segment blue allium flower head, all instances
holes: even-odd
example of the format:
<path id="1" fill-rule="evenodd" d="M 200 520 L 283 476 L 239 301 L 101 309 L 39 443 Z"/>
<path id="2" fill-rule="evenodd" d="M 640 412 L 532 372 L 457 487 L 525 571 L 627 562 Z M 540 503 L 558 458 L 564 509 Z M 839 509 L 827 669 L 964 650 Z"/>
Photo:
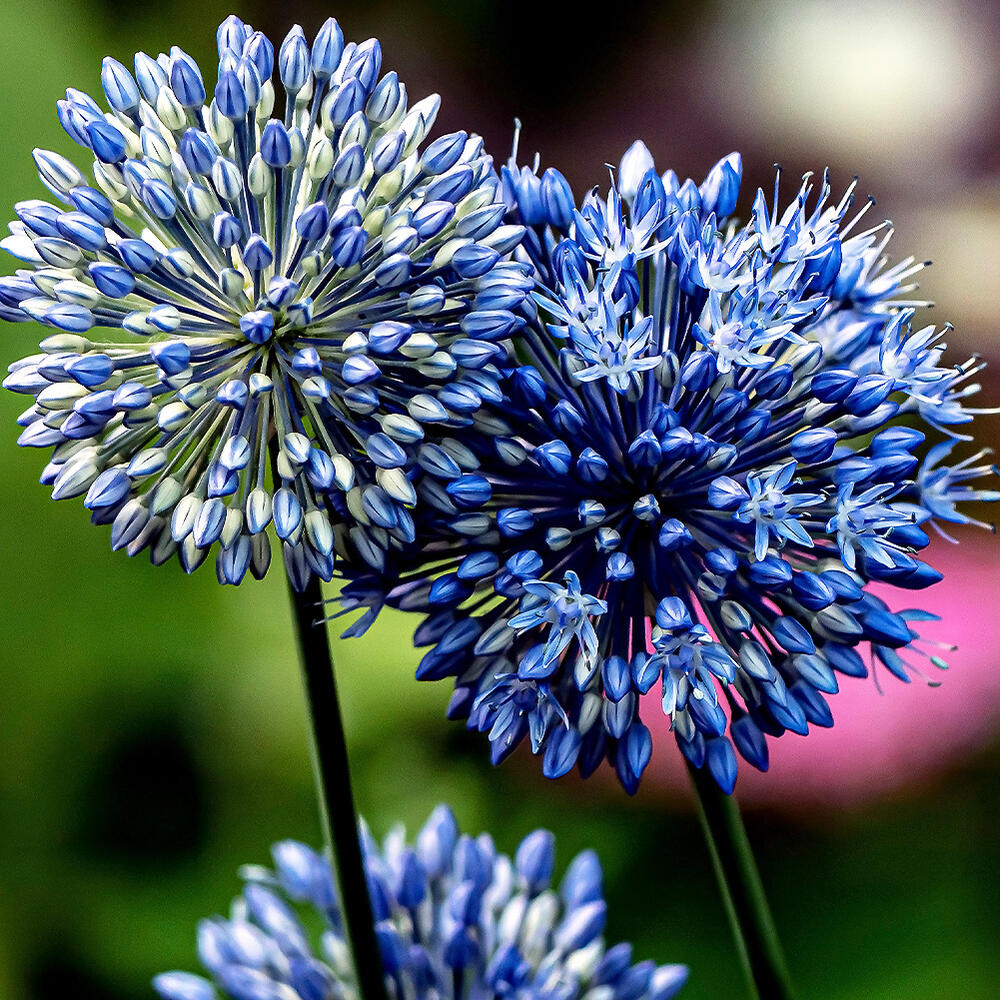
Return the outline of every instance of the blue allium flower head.
<path id="1" fill-rule="evenodd" d="M 488 734 L 497 763 L 527 736 L 549 778 L 611 761 L 627 791 L 634 791 L 652 752 L 650 726 L 668 724 L 687 758 L 731 791 L 739 754 L 757 768 L 768 768 L 767 738 L 833 724 L 828 701 L 844 676 L 865 676 L 876 663 L 904 681 L 918 675 L 920 610 L 893 610 L 867 586 L 874 582 L 915 591 L 941 578 L 917 553 L 928 543 L 927 526 L 972 521 L 963 504 L 1000 498 L 975 482 L 993 471 L 981 452 L 962 458 L 979 362 L 945 363 L 943 331 L 913 327 L 912 277 L 923 265 L 909 259 L 887 265 L 888 222 L 865 229 L 861 222 L 872 202 L 852 213 L 854 184 L 836 201 L 827 176 L 805 178 L 787 206 L 758 190 L 746 224 L 732 220 L 743 169 L 737 153 L 722 159 L 701 184 L 656 171 L 648 148 L 637 142 L 626 154 L 605 198 L 592 191 L 570 212 L 561 174 L 509 164 L 502 177 L 511 220 L 528 228 L 517 254 L 533 290 L 503 387 L 509 436 L 464 436 L 462 461 L 451 462 L 451 480 L 417 523 L 418 548 L 385 577 L 357 577 L 345 590 L 344 607 L 366 611 L 353 630 L 364 629 L 383 604 L 424 613 L 415 642 L 428 648 L 417 673 L 423 679 L 456 678 L 450 714 Z M 640 697 L 657 690 L 665 722 L 639 710 Z M 474 513 L 486 519 L 477 537 L 455 530 Z"/>
<path id="2" fill-rule="evenodd" d="M 38 172 L 54 200 L 21 202 L 3 247 L 27 266 L 0 281 L 0 319 L 40 322 L 56 329 L 37 354 L 12 365 L 4 385 L 35 400 L 21 418 L 20 444 L 55 449 L 42 477 L 57 499 L 82 496 L 96 523 L 110 523 L 113 548 L 149 552 L 155 564 L 177 555 L 187 571 L 197 568 L 214 545 L 219 581 L 233 584 L 266 571 L 270 560 L 269 524 L 280 540 L 291 581 L 300 589 L 312 574 L 330 579 L 336 550 L 350 548 L 377 567 L 389 546 L 413 540 L 412 510 L 423 492 L 443 490 L 439 466 L 417 458 L 427 448 L 445 448 L 454 429 L 473 424 L 480 402 L 497 398 L 504 339 L 522 321 L 512 313 L 525 289 L 495 303 L 522 228 L 506 222 L 500 182 L 479 138 L 459 132 L 425 143 L 440 104 L 436 95 L 411 106 L 396 73 L 382 73 L 379 42 L 346 43 L 335 20 L 325 22 L 312 45 L 295 26 L 278 50 L 259 32 L 232 16 L 218 28 L 219 68 L 214 88 L 185 52 L 135 57 L 135 73 L 108 57 L 100 77 L 109 112 L 83 92 L 70 89 L 57 110 L 68 136 L 93 154 L 93 181 L 57 152 L 35 150 Z M 278 456 L 273 478 L 267 453 L 272 442 Z"/>
<path id="3" fill-rule="evenodd" d="M 503 997 L 515 1000 L 572 1000 L 598 996 L 610 1000 L 671 1000 L 688 979 L 687 967 L 632 961 L 632 946 L 622 943 L 606 949 L 603 939 L 606 915 L 600 864 L 594 852 L 584 851 L 572 861 L 557 889 L 552 883 L 554 842 L 551 833 L 539 830 L 524 839 L 513 860 L 497 851 L 490 836 L 461 836 L 452 812 L 441 805 L 411 844 L 397 828 L 379 848 L 366 833 L 363 839 L 369 883 L 389 996 L 419 1000 Z M 273 847 L 274 869 L 247 866 L 242 873 L 247 885 L 228 916 L 203 921 L 198 930 L 198 953 L 208 977 L 173 971 L 156 977 L 153 985 L 164 1000 L 264 1000 L 309 1000 L 356 996 L 356 985 L 344 936 L 329 861 L 304 845 L 289 840 Z M 309 935 L 318 918 L 324 930 L 317 941 Z"/>

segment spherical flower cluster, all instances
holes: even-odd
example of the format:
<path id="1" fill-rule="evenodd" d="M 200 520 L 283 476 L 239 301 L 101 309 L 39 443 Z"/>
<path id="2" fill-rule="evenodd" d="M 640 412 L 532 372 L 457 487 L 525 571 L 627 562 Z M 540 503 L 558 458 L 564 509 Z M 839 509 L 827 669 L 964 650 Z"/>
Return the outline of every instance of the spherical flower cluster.
<path id="1" fill-rule="evenodd" d="M 41 344 L 41 353 L 12 365 L 4 386 L 35 398 L 21 418 L 20 444 L 55 449 L 41 479 L 58 499 L 83 495 L 95 522 L 110 524 L 113 549 L 148 550 L 157 565 L 177 554 L 186 571 L 197 567 L 216 543 L 218 578 L 231 585 L 266 572 L 270 559 L 269 524 L 281 542 L 290 579 L 300 589 L 313 573 L 328 581 L 345 535 L 373 566 L 392 541 L 413 541 L 412 516 L 424 478 L 434 490 L 434 464 L 416 465 L 420 446 L 470 424 L 483 399 L 499 399 L 496 362 L 505 352 L 496 342 L 516 327 L 501 261 L 521 238 L 521 227 L 506 223 L 500 183 L 479 138 L 459 131 L 424 144 L 440 104 L 436 95 L 411 106 L 395 72 L 382 73 L 379 42 L 345 43 L 337 21 L 328 19 L 310 46 L 299 26 L 290 31 L 277 53 L 264 35 L 232 16 L 218 30 L 219 68 L 213 95 L 192 58 L 174 46 L 168 55 L 136 54 L 133 73 L 115 59 L 105 59 L 100 79 L 109 110 L 74 88 L 58 104 L 60 122 L 70 137 L 92 155 L 95 186 L 63 155 L 36 149 L 38 174 L 56 201 L 22 201 L 2 247 L 27 266 L 0 281 L 0 319 L 40 322 L 59 331 Z M 284 117 L 271 117 L 280 91 Z"/>
<path id="2" fill-rule="evenodd" d="M 873 581 L 913 591 L 941 578 L 919 558 L 929 524 L 969 522 L 959 504 L 1000 498 L 973 482 L 992 471 L 979 453 L 955 461 L 979 363 L 945 364 L 943 330 L 913 329 L 908 280 L 923 265 L 907 260 L 887 266 L 888 224 L 862 227 L 868 206 L 851 214 L 854 185 L 836 201 L 827 178 L 806 177 L 786 208 L 758 191 L 747 224 L 732 220 L 743 172 L 738 154 L 723 158 L 700 185 L 657 172 L 645 145 L 630 148 L 605 199 L 589 193 L 577 211 L 565 180 L 557 171 L 509 167 L 503 177 L 513 219 L 529 228 L 518 254 L 534 290 L 504 388 L 504 416 L 515 432 L 490 440 L 465 438 L 471 454 L 418 526 L 421 551 L 400 562 L 393 578 L 358 578 L 345 591 L 347 608 L 368 607 L 362 628 L 382 602 L 424 613 L 415 642 L 429 648 L 418 669 L 422 679 L 456 678 L 450 714 L 487 733 L 497 762 L 527 735 L 547 777 L 558 777 L 577 765 L 585 776 L 607 758 L 632 793 L 651 754 L 650 719 L 640 719 L 640 697 L 656 689 L 680 748 L 695 767 L 706 766 L 725 790 L 734 788 L 738 753 L 760 770 L 768 766 L 767 738 L 833 724 L 827 697 L 838 691 L 839 676 L 864 677 L 876 663 L 904 681 L 917 674 L 919 610 L 892 610 L 867 587 Z M 472 512 L 488 515 L 490 529 L 471 539 L 453 530 Z M 925 435 L 940 439 L 925 452 Z"/>
<path id="3" fill-rule="evenodd" d="M 490 836 L 460 836 L 453 814 L 443 805 L 434 812 L 411 847 L 400 829 L 390 834 L 381 850 L 367 835 L 362 840 L 389 996 L 404 1000 L 458 1000 L 499 996 L 512 1000 L 671 1000 L 688 979 L 685 966 L 658 966 L 649 961 L 632 964 L 632 946 L 622 943 L 606 949 L 602 937 L 606 914 L 600 864 L 594 852 L 584 851 L 571 863 L 557 891 L 551 885 L 554 862 L 554 838 L 542 829 L 524 838 L 513 860 L 497 851 Z M 251 866 L 242 871 L 247 884 L 228 918 L 207 919 L 199 926 L 197 951 L 212 979 L 181 972 L 158 975 L 153 985 L 164 1000 L 217 1000 L 220 992 L 232 1000 L 312 1000 L 357 996 L 329 861 L 302 844 L 286 841 L 274 846 L 275 870 Z M 317 950 L 291 903 L 309 906 L 324 927 Z"/>

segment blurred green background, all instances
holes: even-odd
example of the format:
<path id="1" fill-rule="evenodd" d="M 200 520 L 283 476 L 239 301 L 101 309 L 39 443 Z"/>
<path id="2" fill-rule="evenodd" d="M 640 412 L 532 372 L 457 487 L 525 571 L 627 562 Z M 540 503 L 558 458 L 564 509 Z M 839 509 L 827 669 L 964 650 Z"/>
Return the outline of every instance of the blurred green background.
<path id="1" fill-rule="evenodd" d="M 55 505 L 37 482 L 42 456 L 13 446 L 22 398 L 0 395 L 0 626 L 3 638 L 0 743 L 0 997 L 146 998 L 155 971 L 194 967 L 194 922 L 229 905 L 240 863 L 263 860 L 276 838 L 318 839 L 298 678 L 281 575 L 234 590 L 218 588 L 210 566 L 191 577 L 108 551 L 107 530 L 89 528 L 78 501 Z M 938 255 L 924 287 L 958 324 L 958 346 L 996 355 L 996 287 L 1000 272 L 996 14 L 961 3 L 627 4 L 591 20 L 576 5 L 445 0 L 325 5 L 290 1 L 277 6 L 247 3 L 236 12 L 278 39 L 295 18 L 311 33 L 330 12 L 356 40 L 376 33 L 413 97 L 437 88 L 445 99 L 439 127 L 479 130 L 502 159 L 515 113 L 526 120 L 522 151 L 538 148 L 582 190 L 640 134 L 662 163 L 698 176 L 731 147 L 745 151 L 749 184 L 767 184 L 775 158 L 793 171 L 830 163 L 843 181 L 859 170 L 900 224 L 902 250 Z M 995 739 L 925 781 L 861 806 L 750 811 L 748 823 L 801 995 L 819 1000 L 993 998 L 998 994 L 1000 756 Z M 741 995 L 739 973 L 697 825 L 684 795 L 650 785 L 630 801 L 611 783 L 545 782 L 532 762 L 516 758 L 497 771 L 489 769 L 483 741 L 442 720 L 448 685 L 417 685 L 406 622 L 388 615 L 366 640 L 337 646 L 358 799 L 377 834 L 399 820 L 414 828 L 438 801 L 450 801 L 466 831 L 490 830 L 506 851 L 538 824 L 557 832 L 561 864 L 586 845 L 599 850 L 607 871 L 610 940 L 633 939 L 637 956 L 691 965 L 687 1000 Z M 0 6 L 0 205 L 10 218 L 14 201 L 42 195 L 29 154 L 35 144 L 70 151 L 53 106 L 67 84 L 98 93 L 100 57 L 182 45 L 211 75 L 215 26 L 232 7 L 210 0 L 156 3 L 24 1 Z M 2 365 L 33 351 L 41 331 L 20 325 L 0 334 Z M 986 579 L 979 613 L 995 614 Z"/>

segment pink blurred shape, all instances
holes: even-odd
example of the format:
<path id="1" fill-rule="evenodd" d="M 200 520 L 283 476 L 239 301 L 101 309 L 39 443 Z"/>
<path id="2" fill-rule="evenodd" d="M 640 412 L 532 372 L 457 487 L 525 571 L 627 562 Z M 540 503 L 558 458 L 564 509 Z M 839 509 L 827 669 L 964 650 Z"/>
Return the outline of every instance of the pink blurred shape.
<path id="1" fill-rule="evenodd" d="M 974 754 L 995 736 L 1000 726 L 1000 616 L 995 612 L 997 590 L 1000 586 L 1000 540 L 980 532 L 962 532 L 959 546 L 936 539 L 926 551 L 926 560 L 944 574 L 944 580 L 925 591 L 911 593 L 887 586 L 875 591 L 895 610 L 917 606 L 940 616 L 941 622 L 919 623 L 920 636 L 958 645 L 957 651 L 932 649 L 948 662 L 949 670 L 941 672 L 920 655 L 905 656 L 941 687 L 931 687 L 918 676 L 906 685 L 880 667 L 877 680 L 842 677 L 839 694 L 828 697 L 836 724 L 830 729 L 812 728 L 806 738 L 790 733 L 769 742 L 771 764 L 768 772 L 760 773 L 741 760 L 736 792 L 742 804 L 788 808 L 839 808 L 860 804 L 929 780 Z M 653 732 L 654 752 L 642 784 L 672 790 L 687 788 L 687 777 L 679 751 L 662 715 L 655 688 L 643 701 L 642 717 Z"/>

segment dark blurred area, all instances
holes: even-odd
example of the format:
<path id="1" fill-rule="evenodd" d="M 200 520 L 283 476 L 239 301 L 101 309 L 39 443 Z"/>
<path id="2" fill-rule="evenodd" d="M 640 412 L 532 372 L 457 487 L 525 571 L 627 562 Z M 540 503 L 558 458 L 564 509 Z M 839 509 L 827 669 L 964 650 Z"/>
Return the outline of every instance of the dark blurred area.
<path id="1" fill-rule="evenodd" d="M 3 722 L 0 726 L 0 998 L 92 1000 L 150 996 L 149 978 L 163 968 L 193 968 L 195 921 L 229 906 L 240 863 L 267 861 L 269 844 L 282 837 L 319 840 L 284 584 L 278 573 L 234 591 L 217 586 L 210 567 L 190 578 L 109 552 L 107 530 L 90 528 L 78 501 L 54 505 L 38 482 L 39 456 L 14 447 L 20 398 L 0 397 L 0 532 Z M 950 339 L 956 361 L 974 352 L 1000 360 L 1000 9 L 989 3 L 785 0 L 762 4 L 651 2 L 615 5 L 591 16 L 581 4 L 451 0 L 290 3 L 244 3 L 236 12 L 279 42 L 294 20 L 310 34 L 332 13 L 352 39 L 376 35 L 414 100 L 436 90 L 444 98 L 437 129 L 479 131 L 499 162 L 509 154 L 515 116 L 522 120 L 521 154 L 561 168 L 579 193 L 605 179 L 633 138 L 644 138 L 660 166 L 701 179 L 716 159 L 737 148 L 744 156 L 744 206 L 782 163 L 786 198 L 804 170 L 830 167 L 838 190 L 856 176 L 898 226 L 893 254 L 933 258 L 920 292 L 939 303 L 930 319 L 956 323 Z M 803 760 L 776 763 L 767 796 L 747 788 L 748 823 L 801 996 L 821 1000 L 990 1000 L 997 995 L 1000 916 L 1000 694 L 993 627 L 998 547 L 987 535 L 962 534 L 971 556 L 949 555 L 947 634 L 961 645 L 943 689 L 949 712 L 897 684 L 852 703 L 853 727 L 864 731 L 872 699 L 881 699 L 866 744 L 844 746 L 807 799 L 795 777 L 823 747 L 819 737 L 801 741 Z M 608 876 L 609 940 L 634 940 L 636 956 L 691 965 L 687 1000 L 742 995 L 738 966 L 691 805 L 675 775 L 655 774 L 632 801 L 611 781 L 546 783 L 531 760 L 489 768 L 484 741 L 443 720 L 448 686 L 415 683 L 407 620 L 389 616 L 364 640 L 336 645 L 360 805 L 379 836 L 397 821 L 415 828 L 438 801 L 450 801 L 466 831 L 490 830 L 508 852 L 536 825 L 556 831 L 562 866 L 584 846 L 599 850 Z M 67 85 L 98 94 L 100 57 L 181 46 L 213 77 L 216 25 L 233 8 L 216 0 L 162 0 L 158 4 L 27 0 L 0 8 L 1 204 L 10 219 L 14 201 L 43 196 L 29 154 L 36 144 L 73 154 L 56 120 L 55 103 Z M 2 330 L 2 365 L 33 351 L 41 331 L 23 325 Z M 870 794 L 845 796 L 835 772 L 853 770 Z M 1000 403 L 1000 365 L 985 375 L 984 405 Z M 979 438 L 994 444 L 1000 420 L 984 417 Z M 890 727 L 887 712 L 908 715 L 908 726 Z"/>

